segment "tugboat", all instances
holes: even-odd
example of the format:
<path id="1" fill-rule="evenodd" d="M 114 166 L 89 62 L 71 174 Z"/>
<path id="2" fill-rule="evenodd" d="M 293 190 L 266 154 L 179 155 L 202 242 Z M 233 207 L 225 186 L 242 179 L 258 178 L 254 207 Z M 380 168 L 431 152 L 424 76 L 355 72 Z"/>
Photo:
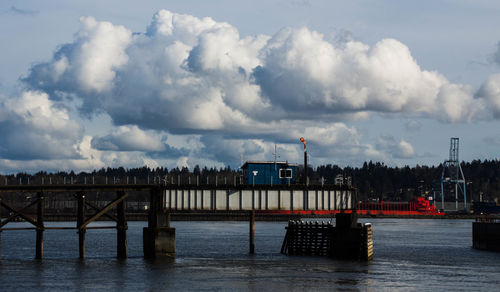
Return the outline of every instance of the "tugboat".
<path id="1" fill-rule="evenodd" d="M 431 197 L 427 198 L 423 196 L 422 197 L 418 197 L 412 201 L 414 202 L 416 211 L 417 211 L 422 214 L 435 215 L 439 215 L 437 211 L 436 207 L 433 203 L 433 198 Z"/>

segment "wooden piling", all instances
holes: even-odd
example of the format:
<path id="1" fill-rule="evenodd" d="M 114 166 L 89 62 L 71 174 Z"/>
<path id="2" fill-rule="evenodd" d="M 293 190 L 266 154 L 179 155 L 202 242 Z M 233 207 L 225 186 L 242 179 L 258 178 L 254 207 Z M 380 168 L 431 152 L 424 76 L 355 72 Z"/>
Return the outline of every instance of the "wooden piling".
<path id="1" fill-rule="evenodd" d="M 255 211 L 253 210 L 251 211 L 250 211 L 249 238 L 250 245 L 249 246 L 249 252 L 250 254 L 254 254 L 255 248 L 254 242 L 255 224 Z"/>
<path id="2" fill-rule="evenodd" d="M 363 227 L 362 234 L 361 255 L 361 260 L 369 261 L 373 259 L 373 235 L 372 228 L 370 223 L 365 223 Z"/>
<path id="3" fill-rule="evenodd" d="M 44 197 L 42 192 L 37 192 L 37 217 L 36 238 L 36 253 L 35 258 L 38 259 L 42 259 L 43 257 L 43 243 L 44 221 Z"/>
<path id="4" fill-rule="evenodd" d="M 120 259 L 126 259 L 128 256 L 127 239 L 126 235 L 126 231 L 128 227 L 125 214 L 126 210 L 126 204 L 124 199 L 117 204 L 117 257 Z M 126 194 L 122 191 L 117 191 L 117 199 L 121 198 Z"/>
<path id="5" fill-rule="evenodd" d="M 85 256 L 85 234 L 86 230 L 84 226 L 83 226 L 85 222 L 85 194 L 82 192 L 78 192 L 77 195 L 77 226 L 79 237 L 79 258 L 84 260 Z"/>

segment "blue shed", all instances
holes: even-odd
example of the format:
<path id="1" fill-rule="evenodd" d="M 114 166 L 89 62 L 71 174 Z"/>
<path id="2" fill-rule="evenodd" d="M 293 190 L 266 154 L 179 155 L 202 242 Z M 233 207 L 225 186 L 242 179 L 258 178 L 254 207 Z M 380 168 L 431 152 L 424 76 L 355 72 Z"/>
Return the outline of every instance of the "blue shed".
<path id="1" fill-rule="evenodd" d="M 272 184 L 282 184 L 295 183 L 297 174 L 297 164 L 292 164 L 287 162 L 279 161 L 246 161 L 241 167 L 243 171 L 243 176 L 246 180 L 247 184 L 271 185 Z"/>

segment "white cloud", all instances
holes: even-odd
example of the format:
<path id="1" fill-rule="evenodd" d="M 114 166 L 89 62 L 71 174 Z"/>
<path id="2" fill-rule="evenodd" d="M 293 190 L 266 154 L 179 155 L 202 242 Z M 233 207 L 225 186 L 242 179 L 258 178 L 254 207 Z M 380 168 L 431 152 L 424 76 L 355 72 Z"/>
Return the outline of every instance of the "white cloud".
<path id="1" fill-rule="evenodd" d="M 237 29 L 229 24 L 161 10 L 154 17 L 145 34 L 133 34 L 125 28 L 106 22 L 99 22 L 90 17 L 82 19 L 82 27 L 73 42 L 63 46 L 55 53 L 52 61 L 34 66 L 25 81 L 35 88 L 77 96 L 83 100 L 82 111 L 106 111 L 117 125 L 135 124 L 144 129 L 161 129 L 178 133 L 198 133 L 210 131 L 233 134 L 233 129 L 241 130 L 259 122 L 290 120 L 337 120 L 351 114 L 351 118 L 371 112 L 389 113 L 431 117 L 449 122 L 466 121 L 474 118 L 478 111 L 470 86 L 451 83 L 439 73 L 422 70 L 412 56 L 407 46 L 394 39 L 383 39 L 372 47 L 347 38 L 344 42 L 330 43 L 320 33 L 304 28 L 295 29 L 289 28 L 283 29 L 271 37 L 263 35 L 241 38 Z"/>
<path id="2" fill-rule="evenodd" d="M 238 163 L 242 155 L 249 159 L 271 159 L 274 143 L 278 143 L 284 151 L 283 158 L 295 161 L 302 159 L 297 137 L 306 137 L 313 162 L 347 162 L 354 160 L 409 159 L 416 156 L 413 146 L 406 141 L 388 137 L 369 144 L 357 128 L 348 126 L 345 121 L 363 119 L 372 114 L 416 119 L 420 117 L 430 118 L 444 122 L 463 122 L 500 117 L 500 75 L 492 75 L 475 94 L 472 86 L 452 83 L 440 73 L 421 69 L 407 46 L 395 39 L 383 39 L 371 46 L 347 37 L 329 43 L 321 33 L 305 28 L 284 28 L 272 36 L 260 35 L 242 38 L 236 28 L 227 23 L 162 10 L 155 14 L 145 33 L 133 33 L 127 28 L 87 17 L 81 18 L 81 27 L 73 41 L 58 48 L 51 60 L 33 66 L 24 81 L 30 87 L 47 93 L 37 93 L 50 111 L 47 116 L 42 109 L 36 112 L 39 122 L 30 124 L 31 118 L 6 103 L 0 107 L 6 114 L 0 117 L 0 126 L 24 129 L 26 137 L 18 138 L 12 130 L 10 141 L 0 143 L 0 153 L 14 157 L 16 145 L 39 140 L 41 152 L 27 151 L 26 159 L 42 157 L 74 159 L 68 165 L 84 167 L 133 163 L 156 163 L 167 160 L 174 165 L 195 164 L 199 161 L 214 163 Z M 62 104 L 70 98 L 87 118 L 99 114 L 109 115 L 113 125 L 108 134 L 92 138 L 82 138 L 82 128 L 69 118 Z M 415 130 L 419 126 L 407 124 Z"/>
<path id="3" fill-rule="evenodd" d="M 177 162 L 176 166 L 180 169 L 185 168 L 183 167 L 190 168 L 189 164 L 188 163 L 189 158 L 187 157 L 180 157 L 177 161 Z"/>
<path id="4" fill-rule="evenodd" d="M 76 146 L 79 142 L 83 134 L 83 128 L 74 121 L 70 119 L 67 109 L 61 105 L 51 101 L 46 93 L 33 91 L 25 91 L 20 97 L 14 98 L 0 97 L 0 132 L 2 136 L 0 140 L 0 158 L 21 160 L 38 159 L 49 159 L 74 158 L 79 156 L 76 150 Z"/>
<path id="5" fill-rule="evenodd" d="M 131 32 L 123 27 L 114 25 L 108 22 L 97 22 L 93 17 L 85 17 L 81 19 L 83 26 L 77 37 L 77 42 L 76 49 L 73 53 L 72 59 L 77 61 L 71 65 L 75 71 L 79 82 L 85 89 L 100 92 L 111 88 L 116 74 L 115 71 L 127 63 L 128 57 L 125 52 L 125 49 L 131 41 Z"/>

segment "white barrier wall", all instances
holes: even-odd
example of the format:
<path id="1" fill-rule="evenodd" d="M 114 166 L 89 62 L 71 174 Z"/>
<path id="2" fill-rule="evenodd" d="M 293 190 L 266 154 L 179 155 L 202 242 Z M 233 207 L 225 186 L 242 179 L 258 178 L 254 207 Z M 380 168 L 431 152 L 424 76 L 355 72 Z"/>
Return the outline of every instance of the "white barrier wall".
<path id="1" fill-rule="evenodd" d="M 280 210 L 290 210 L 291 202 L 291 194 L 292 192 L 288 190 L 281 190 L 280 193 Z"/>
<path id="2" fill-rule="evenodd" d="M 211 190 L 203 190 L 200 192 L 202 192 L 201 197 L 202 195 L 202 210 L 211 210 Z"/>
<path id="3" fill-rule="evenodd" d="M 296 211 L 307 210 L 332 210 L 349 209 L 352 201 L 351 191 L 347 190 L 320 189 L 316 190 L 295 190 L 257 189 L 253 190 L 249 189 L 245 190 L 227 189 L 167 189 L 164 193 L 164 199 L 166 207 L 173 210 L 286 210 L 292 210 Z"/>
<path id="4" fill-rule="evenodd" d="M 229 191 L 229 210 L 240 210 L 240 192 L 237 190 L 231 190 L 233 191 Z"/>
<path id="5" fill-rule="evenodd" d="M 268 190 L 268 204 L 267 209 L 270 210 L 279 210 L 279 204 L 280 204 L 278 196 L 278 191 L 276 190 Z"/>

